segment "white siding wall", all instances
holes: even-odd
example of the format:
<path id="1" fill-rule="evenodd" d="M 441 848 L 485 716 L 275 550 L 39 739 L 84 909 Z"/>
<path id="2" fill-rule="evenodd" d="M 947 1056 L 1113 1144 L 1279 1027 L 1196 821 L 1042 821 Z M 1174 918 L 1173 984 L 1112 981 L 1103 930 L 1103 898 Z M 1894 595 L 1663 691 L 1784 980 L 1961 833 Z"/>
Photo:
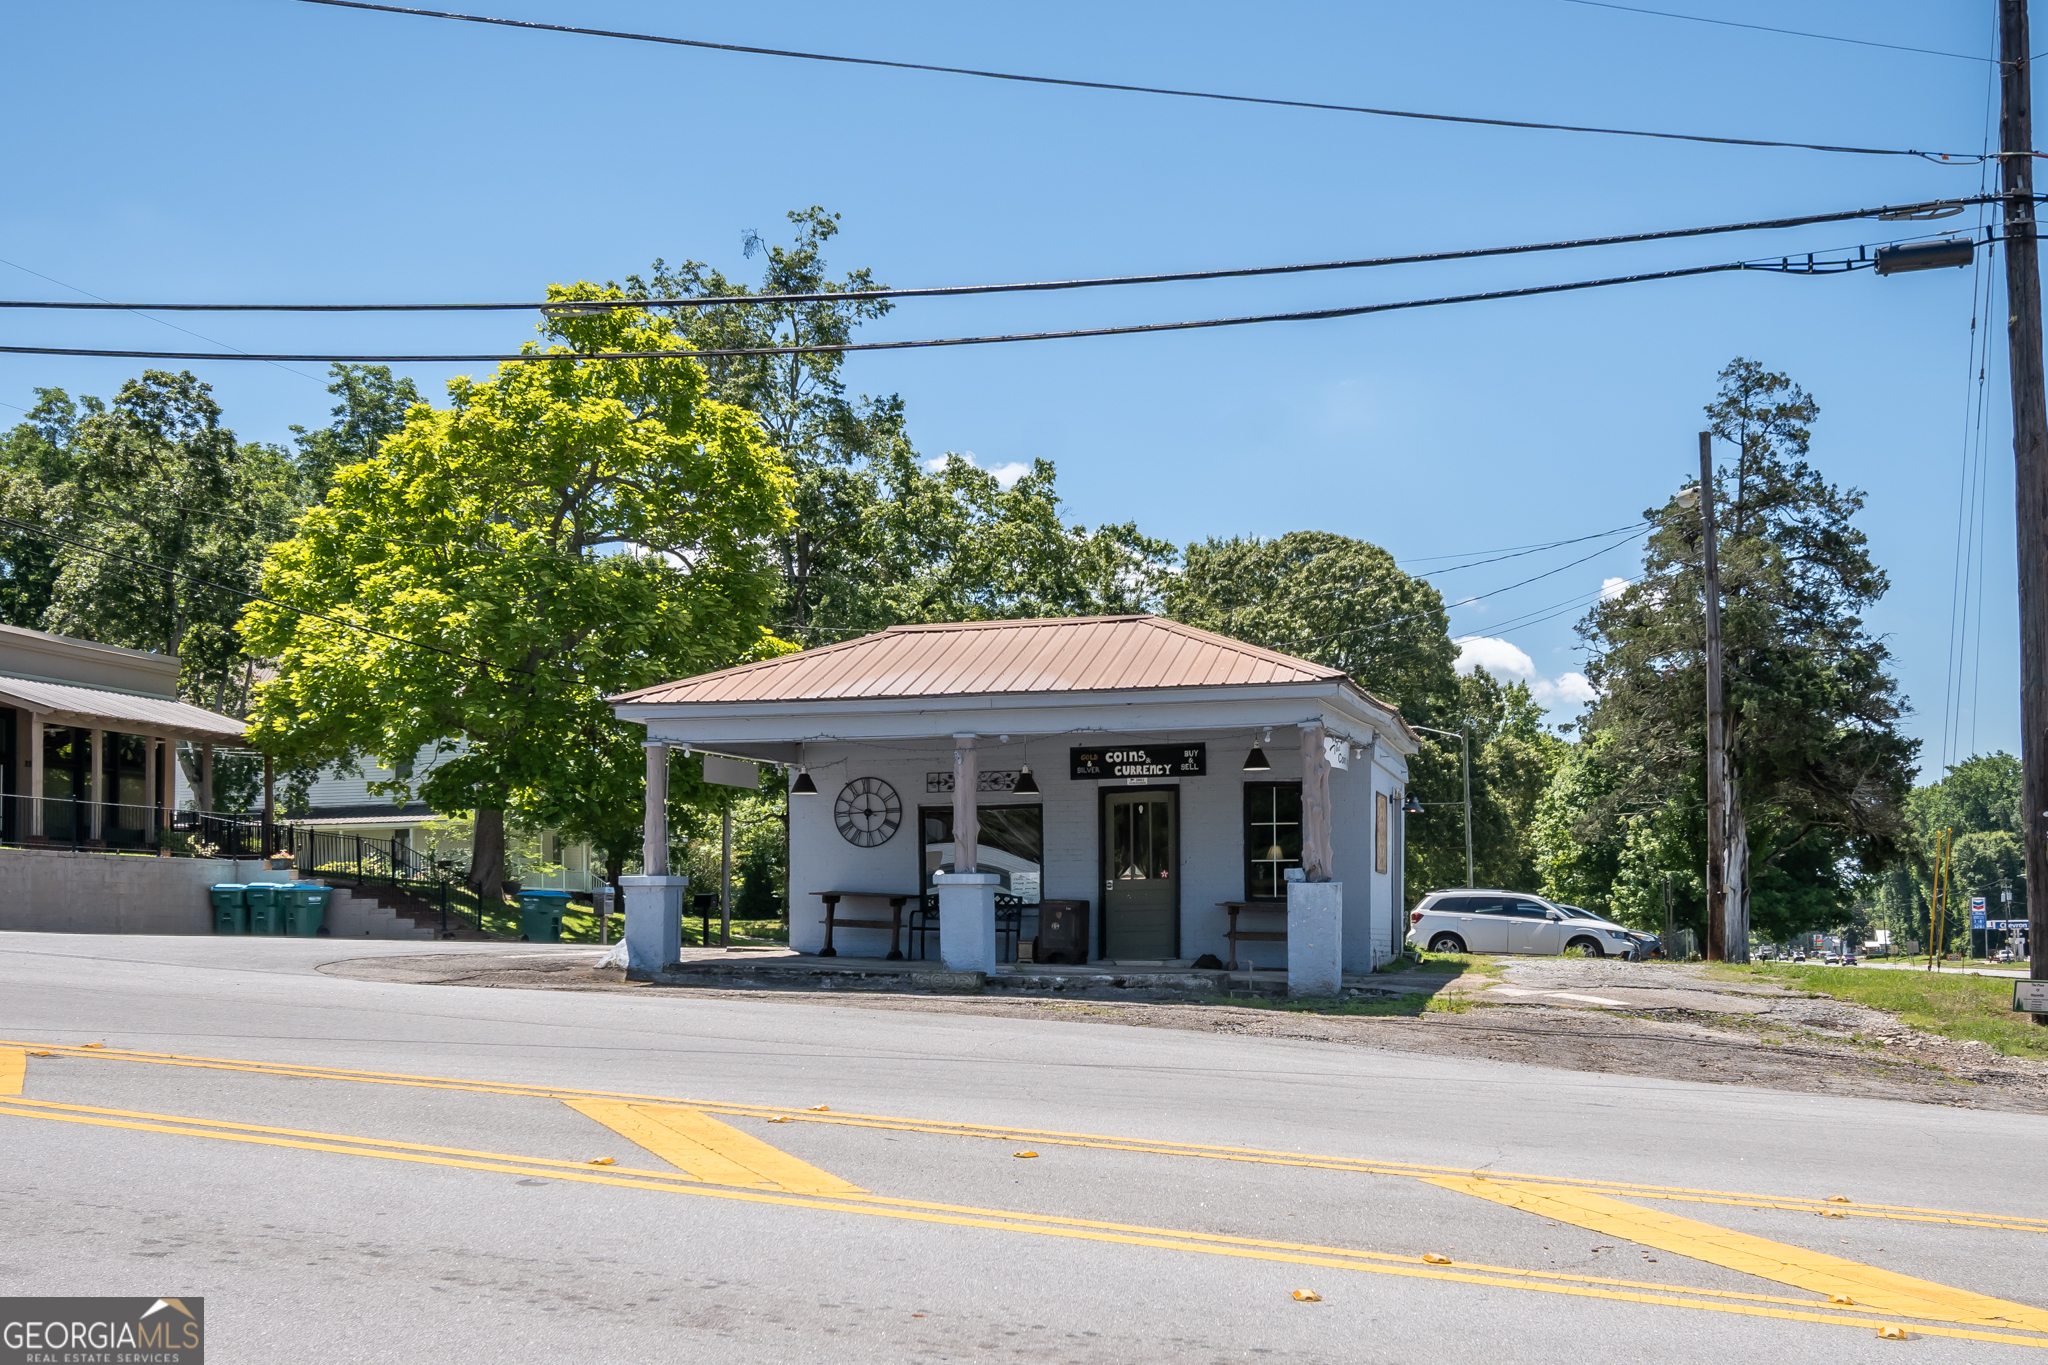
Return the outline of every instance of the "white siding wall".
<path id="1" fill-rule="evenodd" d="M 921 888 L 920 837 L 915 825 L 919 805 L 950 805 L 950 794 L 926 794 L 926 773 L 952 770 L 951 742 L 934 739 L 929 746 L 809 743 L 806 756 L 820 795 L 791 799 L 792 944 L 800 951 L 813 952 L 823 944 L 822 904 L 813 891 L 866 890 L 914 894 Z M 1295 730 L 1285 726 L 1266 748 L 1272 771 L 1247 775 L 1241 768 L 1253 741 L 1247 731 L 1173 736 L 1208 743 L 1208 776 L 1179 780 L 1180 829 L 1181 958 L 1210 953 L 1228 959 L 1227 916 L 1219 902 L 1243 899 L 1243 785 L 1246 780 L 1299 781 L 1301 766 Z M 1087 901 L 1098 944 L 1102 890 L 1099 863 L 1099 789 L 1124 787 L 1124 783 L 1069 780 L 1068 749 L 1076 744 L 1100 744 L 1101 735 L 1033 739 L 1029 756 L 1043 794 L 1037 798 L 983 795 L 984 805 L 1043 803 L 1045 841 L 1044 897 Z M 1397 788 L 1395 775 L 1360 758 L 1331 776 L 1336 875 L 1346 883 L 1346 969 L 1365 972 L 1388 954 L 1392 874 L 1372 873 L 1373 791 Z M 846 782 L 863 775 L 881 778 L 894 786 L 904 805 L 903 825 L 886 845 L 859 849 L 841 838 L 833 823 L 833 802 Z M 881 956 L 889 939 L 887 930 L 840 930 L 834 944 L 846 956 Z M 980 764 L 983 771 L 1017 769 L 1025 756 L 1020 742 L 1004 748 L 983 737 Z M 887 919 L 886 901 L 842 902 L 842 916 Z M 1269 912 L 1247 911 L 1245 928 L 1282 928 L 1284 904 Z M 1278 966 L 1282 944 L 1262 945 Z"/>

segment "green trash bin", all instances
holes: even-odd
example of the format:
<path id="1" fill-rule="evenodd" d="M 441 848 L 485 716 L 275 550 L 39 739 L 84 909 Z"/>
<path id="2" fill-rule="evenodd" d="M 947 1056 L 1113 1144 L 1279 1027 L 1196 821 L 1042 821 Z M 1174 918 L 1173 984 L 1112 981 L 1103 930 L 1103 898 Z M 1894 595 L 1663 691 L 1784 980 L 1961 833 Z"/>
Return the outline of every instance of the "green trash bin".
<path id="1" fill-rule="evenodd" d="M 331 888 L 315 884 L 293 883 L 288 890 L 281 893 L 285 901 L 284 931 L 287 936 L 316 936 L 322 929 Z"/>
<path id="2" fill-rule="evenodd" d="M 287 899 L 293 884 L 263 883 L 250 883 L 245 889 L 248 906 L 248 932 L 254 935 L 281 935 L 284 931 L 283 918 Z"/>
<path id="3" fill-rule="evenodd" d="M 245 884 L 213 884 L 210 891 L 216 934 L 233 935 L 247 935 L 250 931 L 249 912 Z"/>
<path id="4" fill-rule="evenodd" d="M 560 942 L 562 917 L 571 896 L 567 891 L 540 890 L 522 890 L 519 894 L 521 917 L 522 939 L 531 942 Z"/>

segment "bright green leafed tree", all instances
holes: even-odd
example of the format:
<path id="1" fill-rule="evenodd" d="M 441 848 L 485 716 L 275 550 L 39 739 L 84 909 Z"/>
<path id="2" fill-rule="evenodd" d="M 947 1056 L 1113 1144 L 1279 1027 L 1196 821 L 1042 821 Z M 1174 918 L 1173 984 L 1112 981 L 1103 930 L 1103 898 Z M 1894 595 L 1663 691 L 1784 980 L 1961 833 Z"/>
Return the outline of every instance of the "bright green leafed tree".
<path id="1" fill-rule="evenodd" d="M 323 762 L 373 757 L 400 774 L 385 790 L 415 792 L 438 810 L 476 812 L 471 885 L 487 901 L 499 897 L 506 809 L 545 813 L 556 825 L 618 844 L 638 832 L 638 736 L 610 716 L 607 695 L 723 666 L 778 647 L 766 632 L 775 586 L 764 547 L 787 526 L 790 479 L 749 413 L 707 397 L 705 371 L 691 360 L 594 360 L 596 352 L 675 350 L 681 343 L 667 320 L 626 310 L 552 319 L 526 351 L 549 358 L 503 364 L 490 380 L 451 380 L 448 409 L 417 405 L 369 457 L 335 469 L 325 503 L 308 511 L 296 537 L 274 548 L 264 568 L 264 594 L 243 620 L 251 644 L 278 661 L 279 677 L 260 689 L 253 739 L 289 760 Z M 606 297 L 595 285 L 550 288 L 553 299 Z M 412 761 L 423 747 L 439 756 L 419 772 Z"/>

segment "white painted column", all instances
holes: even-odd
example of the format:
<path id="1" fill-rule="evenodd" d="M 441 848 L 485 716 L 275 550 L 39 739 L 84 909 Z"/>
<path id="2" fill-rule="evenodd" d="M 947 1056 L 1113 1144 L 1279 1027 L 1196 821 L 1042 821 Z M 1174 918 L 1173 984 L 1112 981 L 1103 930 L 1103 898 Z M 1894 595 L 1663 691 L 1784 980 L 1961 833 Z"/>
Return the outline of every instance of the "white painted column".
<path id="1" fill-rule="evenodd" d="M 107 818 L 105 808 L 104 783 L 105 731 L 97 726 L 90 730 L 90 772 L 85 792 L 89 800 L 88 832 L 91 839 L 103 839 Z"/>
<path id="2" fill-rule="evenodd" d="M 668 745 L 649 741 L 644 747 L 646 762 L 643 837 L 643 875 L 620 878 L 624 904 L 624 941 L 628 974 L 644 978 L 679 960 L 681 948 L 680 917 L 688 877 L 668 875 L 668 834 L 666 814 Z"/>
<path id="3" fill-rule="evenodd" d="M 44 834 L 43 806 L 44 756 L 43 718 L 40 714 L 30 713 L 28 727 L 28 775 L 26 789 L 28 797 L 28 835 L 39 837 Z"/>
<path id="4" fill-rule="evenodd" d="M 955 760 L 953 806 L 955 852 L 953 869 L 958 873 L 973 873 L 978 868 L 978 754 L 975 734 L 955 734 Z"/>
<path id="5" fill-rule="evenodd" d="M 1290 995 L 1332 998 L 1342 995 L 1343 884 L 1334 881 L 1331 828 L 1330 766 L 1324 742 L 1326 733 L 1322 725 L 1312 724 L 1300 727 L 1302 767 L 1302 864 L 1305 881 L 1288 883 L 1288 982 Z"/>
<path id="6" fill-rule="evenodd" d="M 212 814 L 214 809 L 214 750 L 211 742 L 203 742 L 200 749 L 200 776 L 197 803 L 201 814 Z"/>
<path id="7" fill-rule="evenodd" d="M 159 778 L 158 751 L 159 739 L 152 735 L 144 735 L 144 802 L 142 820 L 143 839 L 146 846 L 154 842 L 156 831 L 156 812 Z"/>
<path id="8" fill-rule="evenodd" d="M 997 942 L 995 927 L 995 894 L 1002 881 L 998 873 L 937 873 L 933 879 L 938 891 L 940 918 L 940 950 L 944 966 L 950 971 L 990 972 L 996 970 Z"/>

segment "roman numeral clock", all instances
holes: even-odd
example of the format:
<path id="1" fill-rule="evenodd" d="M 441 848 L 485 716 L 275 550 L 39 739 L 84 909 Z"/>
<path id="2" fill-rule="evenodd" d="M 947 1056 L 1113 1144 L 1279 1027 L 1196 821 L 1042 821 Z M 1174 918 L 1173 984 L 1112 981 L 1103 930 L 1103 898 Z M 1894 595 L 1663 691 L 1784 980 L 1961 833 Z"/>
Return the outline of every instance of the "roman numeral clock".
<path id="1" fill-rule="evenodd" d="M 870 848 L 886 843 L 900 827 L 902 819 L 902 801 L 891 784 L 878 778 L 862 777 L 849 782 L 837 796 L 834 807 L 835 822 L 842 837 L 857 847 Z"/>

